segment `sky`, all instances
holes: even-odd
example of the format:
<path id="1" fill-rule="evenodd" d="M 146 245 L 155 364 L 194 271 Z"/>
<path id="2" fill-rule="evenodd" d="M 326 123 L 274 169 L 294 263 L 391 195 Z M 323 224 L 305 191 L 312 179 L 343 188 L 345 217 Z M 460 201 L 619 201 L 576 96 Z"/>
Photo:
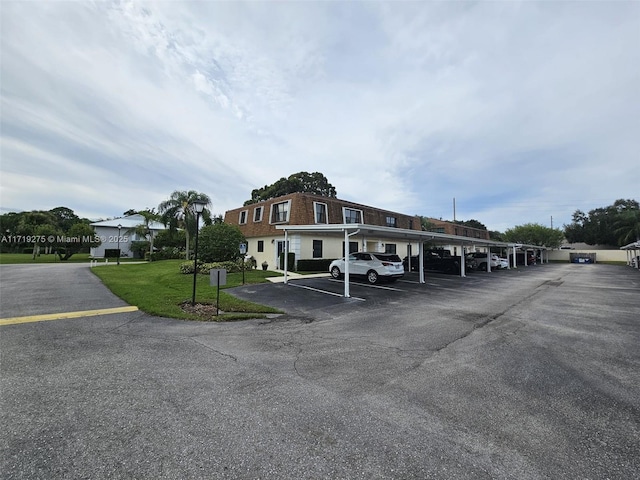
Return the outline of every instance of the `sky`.
<path id="1" fill-rule="evenodd" d="M 130 209 L 155 208 L 175 190 L 195 190 L 211 197 L 213 214 L 240 207 L 254 190 L 301 171 L 322 172 L 336 189 L 338 198 L 401 213 L 452 220 L 454 200 L 457 220 L 474 219 L 499 232 L 527 222 L 562 228 L 576 211 L 608 206 L 620 198 L 640 200 L 640 1 L 546 2 L 372 2 L 54 1 L 1 1 L 0 62 L 0 212 L 70 208 L 83 218 L 102 219 L 117 217 Z"/>

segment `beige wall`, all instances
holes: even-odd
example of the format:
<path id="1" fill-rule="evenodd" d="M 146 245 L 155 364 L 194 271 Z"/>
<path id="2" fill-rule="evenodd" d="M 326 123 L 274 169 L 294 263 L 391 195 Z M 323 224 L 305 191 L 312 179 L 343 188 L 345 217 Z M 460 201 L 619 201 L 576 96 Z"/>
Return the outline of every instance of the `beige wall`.
<path id="1" fill-rule="evenodd" d="M 564 261 L 569 262 L 570 258 L 570 253 L 596 253 L 596 262 L 614 261 L 627 263 L 627 252 L 623 250 L 611 250 L 589 249 L 576 249 L 574 250 L 551 250 L 548 252 L 550 261 Z"/>

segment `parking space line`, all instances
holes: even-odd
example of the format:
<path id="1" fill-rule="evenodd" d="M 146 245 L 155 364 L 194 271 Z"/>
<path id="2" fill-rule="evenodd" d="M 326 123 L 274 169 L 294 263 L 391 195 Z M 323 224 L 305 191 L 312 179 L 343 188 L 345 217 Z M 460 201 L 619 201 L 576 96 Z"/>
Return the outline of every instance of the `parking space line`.
<path id="1" fill-rule="evenodd" d="M 434 286 L 436 287 L 440 286 L 439 284 L 426 282 L 424 283 L 420 283 L 419 281 L 403 280 L 399 280 L 399 282 L 411 284 L 424 285 L 430 286 Z"/>
<path id="2" fill-rule="evenodd" d="M 125 306 L 123 307 L 119 307 L 103 309 L 79 311 L 67 312 L 51 314 L 47 314 L 8 318 L 0 319 L 0 326 L 27 323 L 46 321 L 63 319 L 76 318 L 109 314 L 133 312 L 138 310 L 138 307 L 134 306 Z"/>
<path id="3" fill-rule="evenodd" d="M 340 297 L 343 297 L 343 294 L 336 293 L 307 286 L 303 285 L 299 285 L 289 281 L 289 285 L 321 293 Z M 353 299 L 362 301 L 366 301 L 367 300 L 362 298 L 356 297 L 348 297 Z"/>
<path id="4" fill-rule="evenodd" d="M 364 284 L 360 283 L 354 284 L 353 283 L 350 285 L 355 285 L 367 288 L 374 288 L 388 290 L 394 291 L 405 292 L 405 290 L 400 289 L 391 287 L 387 287 L 376 285 Z M 329 279 L 329 281 L 343 283 L 345 282 L 341 280 Z"/>

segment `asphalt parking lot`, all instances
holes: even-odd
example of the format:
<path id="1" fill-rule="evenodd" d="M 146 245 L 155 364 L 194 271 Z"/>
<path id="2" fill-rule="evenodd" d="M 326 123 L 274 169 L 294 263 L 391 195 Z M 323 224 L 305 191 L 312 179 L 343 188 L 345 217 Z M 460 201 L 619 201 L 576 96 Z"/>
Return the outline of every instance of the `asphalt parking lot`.
<path id="1" fill-rule="evenodd" d="M 412 274 L 395 283 L 374 288 L 360 281 L 351 285 L 351 298 L 342 298 L 343 283 L 327 278 L 301 279 L 284 284 L 261 284 L 232 289 L 234 294 L 286 310 L 282 317 L 223 324 L 177 321 L 134 312 L 0 326 L 1 378 L 0 404 L 1 478 L 87 478 L 478 479 L 637 479 L 640 462 L 640 271 L 620 266 L 552 264 L 458 277 L 430 273 L 422 286 Z M 91 308 L 115 308 L 121 305 L 84 266 L 0 266 L 0 318 Z"/>

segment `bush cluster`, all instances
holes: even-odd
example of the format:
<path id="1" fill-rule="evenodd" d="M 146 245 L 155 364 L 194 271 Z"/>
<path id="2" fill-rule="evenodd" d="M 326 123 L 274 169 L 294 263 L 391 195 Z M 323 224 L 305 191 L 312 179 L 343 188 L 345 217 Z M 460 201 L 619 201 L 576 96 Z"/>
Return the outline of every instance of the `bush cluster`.
<path id="1" fill-rule="evenodd" d="M 184 258 L 184 250 L 176 247 L 164 247 L 150 254 L 148 251 L 145 255 L 145 260 L 156 261 L 162 260 L 177 259 Z"/>
<path id="2" fill-rule="evenodd" d="M 236 273 L 242 271 L 242 260 L 236 260 L 234 261 L 214 262 L 208 263 L 202 262 L 198 262 L 198 273 L 208 275 L 211 269 L 226 269 L 228 273 Z M 194 274 L 194 261 L 180 263 L 180 273 L 185 274 Z M 251 265 L 250 262 L 245 262 L 245 270 L 251 269 Z"/>

